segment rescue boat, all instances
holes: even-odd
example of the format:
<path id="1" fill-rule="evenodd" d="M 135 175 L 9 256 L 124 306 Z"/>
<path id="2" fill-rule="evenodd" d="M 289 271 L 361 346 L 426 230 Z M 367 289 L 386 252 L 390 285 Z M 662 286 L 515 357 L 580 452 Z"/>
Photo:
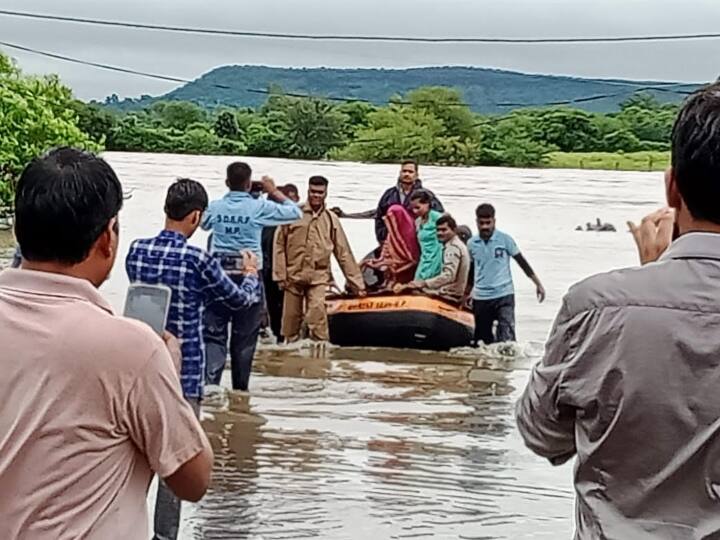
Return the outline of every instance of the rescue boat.
<path id="1" fill-rule="evenodd" d="M 474 322 L 472 314 L 439 299 L 415 295 L 383 295 L 361 298 L 329 297 L 327 303 L 330 343 L 341 346 L 405 348 L 431 350 L 448 350 L 452 348 L 470 345 L 473 336 Z"/>

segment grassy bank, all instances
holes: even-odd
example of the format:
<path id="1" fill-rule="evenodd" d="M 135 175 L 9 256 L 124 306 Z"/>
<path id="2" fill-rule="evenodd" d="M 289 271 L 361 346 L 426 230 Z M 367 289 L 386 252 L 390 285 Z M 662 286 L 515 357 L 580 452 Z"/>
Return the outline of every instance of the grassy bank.
<path id="1" fill-rule="evenodd" d="M 662 171 L 668 166 L 670 159 L 669 152 L 644 151 L 646 152 L 622 153 L 603 153 L 599 152 L 583 153 L 572 153 L 554 152 L 549 155 L 549 159 L 546 166 L 552 168 L 564 168 L 610 170 L 639 171 Z"/>

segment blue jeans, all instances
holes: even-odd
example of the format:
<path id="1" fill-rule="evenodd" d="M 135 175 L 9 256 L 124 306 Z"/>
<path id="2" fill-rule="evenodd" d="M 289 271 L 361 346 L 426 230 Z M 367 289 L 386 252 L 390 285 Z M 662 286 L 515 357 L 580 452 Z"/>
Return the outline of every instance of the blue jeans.
<path id="1" fill-rule="evenodd" d="M 166 484 L 163 479 L 159 478 L 156 500 L 154 518 L 154 533 L 153 540 L 176 540 L 178 536 L 180 523 L 181 511 L 181 500 L 175 496 L 175 495 Z M 200 408 L 200 402 L 196 399 L 187 399 L 197 416 L 199 416 Z"/>
<path id="2" fill-rule="evenodd" d="M 228 353 L 228 327 L 230 326 L 229 346 L 230 350 L 232 382 L 233 389 L 247 391 L 256 347 L 264 310 L 264 292 L 261 281 L 261 301 L 246 309 L 238 311 L 231 311 L 223 305 L 218 303 L 210 304 L 205 311 L 204 328 L 204 338 L 206 361 L 206 383 L 215 385 L 219 384 L 225 367 Z M 241 284 L 244 278 L 243 274 L 229 274 L 230 278 L 237 284 Z"/>

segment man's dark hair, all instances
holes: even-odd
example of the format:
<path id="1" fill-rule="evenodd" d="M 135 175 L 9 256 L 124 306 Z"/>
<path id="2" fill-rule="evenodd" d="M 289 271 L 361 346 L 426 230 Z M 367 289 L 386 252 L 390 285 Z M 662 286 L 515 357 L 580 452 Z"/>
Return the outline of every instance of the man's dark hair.
<path id="1" fill-rule="evenodd" d="M 232 162 L 227 168 L 227 182 L 230 189 L 234 191 L 247 191 L 250 185 L 252 174 L 252 169 L 247 163 L 241 162 Z"/>
<path id="2" fill-rule="evenodd" d="M 310 177 L 309 181 L 309 185 L 316 186 L 321 186 L 326 187 L 329 185 L 329 181 L 325 177 L 317 175 L 318 176 L 314 176 Z"/>
<path id="3" fill-rule="evenodd" d="M 406 159 L 401 162 L 401 168 L 406 165 L 410 164 L 414 165 L 416 173 L 417 172 L 419 171 L 419 165 L 416 159 Z"/>
<path id="4" fill-rule="evenodd" d="M 476 218 L 481 219 L 495 218 L 495 208 L 490 204 L 484 203 L 486 204 L 480 204 L 476 209 Z"/>
<path id="5" fill-rule="evenodd" d="M 458 236 L 463 242 L 467 244 L 467 243 L 472 236 L 472 232 L 471 228 L 465 225 L 461 225 L 457 227 L 456 232 Z"/>
<path id="6" fill-rule="evenodd" d="M 689 211 L 694 218 L 720 224 L 720 83 L 715 83 L 700 90 L 691 96 L 683 105 L 674 124 L 672 135 L 672 168 L 679 191 Z"/>
<path id="7" fill-rule="evenodd" d="M 456 231 L 457 229 L 457 224 L 454 218 L 449 214 L 444 214 L 436 221 L 436 226 L 447 225 L 451 230 Z"/>
<path id="8" fill-rule="evenodd" d="M 413 201 L 418 200 L 424 204 L 432 204 L 432 197 L 428 191 L 424 189 L 418 189 L 412 193 L 410 200 Z"/>
<path id="9" fill-rule="evenodd" d="M 168 218 L 176 221 L 180 221 L 187 217 L 191 212 L 198 210 L 203 212 L 207 209 L 208 203 L 208 195 L 204 187 L 197 181 L 190 179 L 179 179 L 168 188 L 164 210 Z"/>
<path id="10" fill-rule="evenodd" d="M 63 146 L 33 160 L 26 166 L 18 181 L 15 198 L 15 233 L 24 259 L 37 262 L 57 262 L 70 265 L 80 263 L 87 258 L 93 245 L 105 230 L 112 219 L 117 216 L 122 206 L 123 194 L 120 182 L 112 168 L 102 159 L 88 152 Z"/>
<path id="11" fill-rule="evenodd" d="M 280 187 L 279 189 L 284 195 L 288 196 L 292 193 L 299 195 L 299 191 L 296 185 L 291 183 L 289 183 L 285 185 Z"/>

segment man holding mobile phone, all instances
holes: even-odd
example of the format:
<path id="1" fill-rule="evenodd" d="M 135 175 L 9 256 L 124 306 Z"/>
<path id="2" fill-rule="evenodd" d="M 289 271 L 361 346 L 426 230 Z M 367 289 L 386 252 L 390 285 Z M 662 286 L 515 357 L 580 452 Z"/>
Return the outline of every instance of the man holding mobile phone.
<path id="1" fill-rule="evenodd" d="M 243 271 L 245 262 L 240 253 L 248 249 L 257 257 L 257 270 L 262 270 L 262 252 L 261 237 L 263 228 L 293 223 L 302 217 L 301 209 L 278 189 L 270 177 L 264 176 L 262 180 L 263 188 L 269 199 L 253 198 L 250 193 L 252 184 L 252 170 L 246 163 L 236 162 L 228 165 L 226 183 L 230 191 L 221 199 L 211 202 L 202 219 L 202 229 L 212 231 L 211 252 L 234 281 L 240 286 L 245 279 Z M 233 389 L 247 391 L 264 310 L 263 300 L 238 315 L 217 302 L 210 306 L 205 314 L 204 338 L 207 357 L 207 383 L 219 384 L 227 359 L 228 327 L 230 326 L 230 352 Z"/>
<path id="2" fill-rule="evenodd" d="M 162 285 L 170 288 L 171 296 L 166 329 L 177 336 L 181 344 L 182 356 L 181 380 L 185 397 L 198 413 L 202 397 L 205 375 L 205 358 L 202 334 L 202 315 L 206 305 L 220 304 L 233 313 L 243 314 L 260 302 L 260 285 L 255 254 L 248 251 L 242 253 L 244 278 L 238 285 L 224 272 L 218 261 L 201 248 L 190 245 L 187 241 L 197 230 L 208 204 L 207 192 L 201 184 L 191 179 L 179 179 L 168 188 L 164 210 L 166 215 L 165 228 L 154 238 L 136 240 L 132 243 L 125 263 L 130 282 L 151 285 Z M 161 482 L 158 489 L 155 516 L 155 536 L 158 540 L 175 539 L 178 535 L 180 516 L 180 500 Z"/>
<path id="3" fill-rule="evenodd" d="M 626 539 L 720 538 L 718 503 L 720 496 L 720 344 L 720 159 L 720 84 L 713 84 L 694 93 L 681 108 L 672 132 L 672 164 L 665 177 L 666 207 L 629 226 L 639 249 L 641 266 L 593 276 L 569 289 L 547 343 L 543 360 L 536 365 L 516 410 L 519 430 L 529 448 L 557 465 L 575 457 L 576 538 L 580 540 L 601 538 Z"/>
<path id="4" fill-rule="evenodd" d="M 18 181 L 15 202 L 15 232 L 23 255 L 22 268 L 4 270 L 0 275 L 0 395 L 4 396 L 0 416 L 0 521 L 4 538 L 76 538 L 104 540 L 110 538 L 148 538 L 146 494 L 153 474 L 158 474 L 177 497 L 195 502 L 203 496 L 209 484 L 213 458 L 211 447 L 190 405 L 185 400 L 170 350 L 177 354 L 177 341 L 167 333 L 164 341 L 144 323 L 117 316 L 97 290 L 108 277 L 118 252 L 118 216 L 123 200 L 121 185 L 112 168 L 102 159 L 77 149 L 59 148 L 28 164 Z"/>

